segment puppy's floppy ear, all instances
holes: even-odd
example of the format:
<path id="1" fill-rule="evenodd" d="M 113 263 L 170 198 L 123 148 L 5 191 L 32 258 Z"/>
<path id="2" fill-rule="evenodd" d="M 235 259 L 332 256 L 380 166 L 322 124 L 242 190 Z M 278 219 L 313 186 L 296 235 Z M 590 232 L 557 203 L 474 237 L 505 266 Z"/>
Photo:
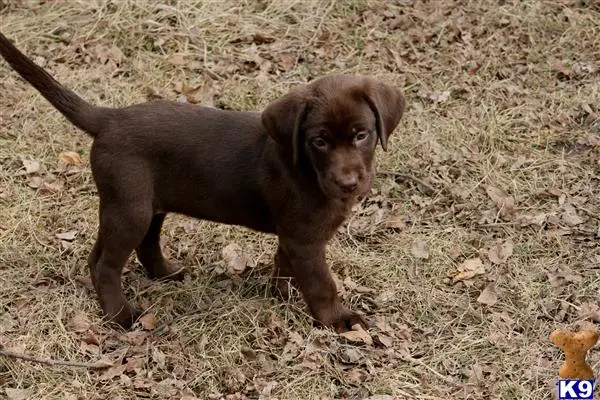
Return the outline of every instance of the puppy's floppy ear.
<path id="1" fill-rule="evenodd" d="M 261 116 L 263 125 L 266 129 L 268 134 L 279 144 L 290 149 L 294 166 L 297 164 L 301 149 L 301 125 L 304 119 L 307 109 L 308 96 L 304 87 L 300 87 L 295 89 L 282 97 L 268 104 Z"/>
<path id="2" fill-rule="evenodd" d="M 376 117 L 376 121 L 377 133 L 382 147 L 386 152 L 388 139 L 398 124 L 404 113 L 405 107 L 405 99 L 401 92 L 397 89 L 386 84 L 374 80 L 368 79 L 366 85 L 365 94 L 366 100 Z"/>

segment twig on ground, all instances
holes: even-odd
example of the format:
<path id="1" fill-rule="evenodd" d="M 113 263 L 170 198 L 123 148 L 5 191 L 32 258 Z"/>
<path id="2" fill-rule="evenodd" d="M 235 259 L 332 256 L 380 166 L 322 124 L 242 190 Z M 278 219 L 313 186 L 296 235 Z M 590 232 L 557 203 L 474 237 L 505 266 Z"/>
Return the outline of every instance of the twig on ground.
<path id="1" fill-rule="evenodd" d="M 20 353 L 10 351 L 0 348 L 0 355 L 8 358 L 17 359 L 36 363 L 41 364 L 53 366 L 65 366 L 78 367 L 90 369 L 103 369 L 108 368 L 112 366 L 112 364 L 100 361 L 93 363 L 77 362 L 65 360 L 60 360 L 41 358 L 36 357 Z"/>
<path id="2" fill-rule="evenodd" d="M 405 179 L 406 180 L 411 180 L 420 185 L 427 191 L 427 195 L 432 195 L 439 191 L 435 189 L 435 188 L 426 182 L 419 178 L 418 178 L 411 174 L 392 171 L 378 171 L 377 173 L 381 175 L 387 175 Z"/>

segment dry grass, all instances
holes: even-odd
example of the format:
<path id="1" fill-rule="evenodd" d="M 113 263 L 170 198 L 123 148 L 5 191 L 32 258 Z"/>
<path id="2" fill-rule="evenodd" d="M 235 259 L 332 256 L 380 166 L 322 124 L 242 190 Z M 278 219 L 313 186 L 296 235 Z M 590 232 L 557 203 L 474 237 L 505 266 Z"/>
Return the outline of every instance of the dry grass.
<path id="1" fill-rule="evenodd" d="M 0 387 L 27 389 L 31 399 L 181 398 L 192 394 L 199 398 L 360 399 L 376 394 L 419 399 L 547 399 L 551 395 L 562 356 L 547 339 L 552 329 L 600 322 L 598 223 L 600 201 L 598 197 L 600 126 L 600 7 L 597 1 L 305 1 L 107 1 L 16 1 L 0 2 L 1 30 L 64 83 L 98 104 L 118 106 L 145 100 L 148 89 L 175 100 L 183 84 L 201 87 L 189 97 L 217 107 L 257 110 L 295 84 L 329 72 L 365 73 L 404 87 L 410 106 L 386 153 L 379 153 L 379 170 L 420 177 L 433 192 L 414 180 L 383 173 L 376 182 L 377 193 L 363 201 L 351 223 L 331 243 L 329 258 L 342 283 L 345 301 L 370 316 L 375 346 L 356 346 L 329 332 L 312 329 L 301 302 L 279 303 L 264 295 L 274 239 L 242 229 L 171 216 L 165 226 L 166 252 L 191 269 L 183 284 L 149 282 L 133 258 L 125 277 L 128 296 L 151 311 L 168 329 L 142 337 L 125 337 L 102 323 L 96 299 L 80 281 L 86 275 L 86 258 L 95 237 L 97 198 L 88 166 L 57 171 L 60 152 L 76 151 L 87 161 L 90 140 L 72 127 L 32 89 L 0 62 L 0 346 L 41 357 L 92 362 L 100 358 L 129 364 L 127 370 L 102 379 L 102 372 L 45 366 L 0 357 Z M 233 241 L 243 247 L 254 265 L 238 280 L 222 275 L 221 248 Z M 454 286 L 447 279 L 465 259 L 482 258 L 487 273 Z M 510 238 L 515 252 L 502 264 L 489 263 L 488 249 Z M 499 209 L 485 192 L 489 186 L 503 189 L 515 200 L 515 209 Z M 494 279 L 499 300 L 493 306 L 478 303 L 479 292 Z M 40 161 L 41 170 L 25 176 L 22 158 Z M 429 247 L 428 259 L 417 258 L 411 248 L 423 240 Z M 276 39 L 271 43 L 252 44 L 255 32 Z M 74 241 L 60 241 L 56 233 L 77 231 Z M 73 326 L 74 315 L 85 315 L 91 325 L 87 325 Z M 598 372 L 600 353 L 592 351 L 591 361 Z M 524 218 L 537 215 L 538 223 L 524 227 Z M 100 346 L 82 345 L 93 334 Z M 393 230 L 386 221 L 402 222 Z"/>

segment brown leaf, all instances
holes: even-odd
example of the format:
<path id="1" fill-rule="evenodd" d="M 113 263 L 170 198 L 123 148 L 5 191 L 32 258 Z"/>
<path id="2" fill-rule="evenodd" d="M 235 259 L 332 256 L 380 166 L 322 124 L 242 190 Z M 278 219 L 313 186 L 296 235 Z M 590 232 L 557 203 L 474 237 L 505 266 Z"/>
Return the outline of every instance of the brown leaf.
<path id="1" fill-rule="evenodd" d="M 100 377 L 100 380 L 110 380 L 121 375 L 125 372 L 126 367 L 125 363 L 124 365 L 120 365 L 112 367 L 109 368 L 104 371 Z"/>
<path id="2" fill-rule="evenodd" d="M 86 314 L 82 312 L 78 312 L 73 316 L 69 322 L 68 326 L 70 330 L 77 333 L 81 333 L 86 332 L 90 328 L 91 324 Z"/>
<path id="3" fill-rule="evenodd" d="M 118 65 L 122 63 L 124 56 L 120 48 L 112 43 L 106 43 L 96 42 L 90 46 L 87 50 L 88 54 L 97 60 L 102 64 L 105 64 L 109 61 L 111 61 Z"/>
<path id="4" fill-rule="evenodd" d="M 444 91 L 440 92 L 436 92 L 432 93 L 429 95 L 429 99 L 430 99 L 436 103 L 444 103 L 448 101 L 450 99 L 451 93 L 450 91 Z"/>
<path id="5" fill-rule="evenodd" d="M 377 50 L 375 42 L 371 41 L 365 45 L 365 46 L 363 50 L 364 57 L 366 58 L 370 58 L 374 56 Z"/>
<path id="6" fill-rule="evenodd" d="M 7 396 L 8 400 L 27 400 L 31 398 L 31 391 L 28 389 L 23 389 L 5 388 L 5 392 Z"/>
<path id="7" fill-rule="evenodd" d="M 125 366 L 125 372 L 133 372 L 138 369 L 140 369 L 144 366 L 145 362 L 145 358 L 129 358 L 127 362 L 124 366 Z"/>
<path id="8" fill-rule="evenodd" d="M 514 198 L 501 189 L 491 186 L 486 186 L 486 192 L 490 198 L 495 204 L 498 209 L 501 216 L 505 220 L 510 220 L 514 215 L 516 211 Z"/>
<path id="9" fill-rule="evenodd" d="M 513 253 L 514 246 L 511 239 L 507 239 L 505 242 L 497 244 L 491 247 L 488 252 L 488 258 L 492 263 L 497 264 L 501 264 L 505 262 Z"/>
<path id="10" fill-rule="evenodd" d="M 136 346 L 140 346 L 146 339 L 149 335 L 149 333 L 145 331 L 132 331 L 128 332 L 124 333 L 126 334 L 121 335 L 120 339 L 125 342 Z"/>
<path id="11" fill-rule="evenodd" d="M 584 280 L 579 274 L 575 273 L 572 269 L 567 266 L 561 266 L 554 271 L 549 271 L 547 272 L 551 285 L 556 288 L 561 287 L 570 283 L 580 284 Z"/>
<path id="12" fill-rule="evenodd" d="M 51 181 L 43 181 L 41 188 L 42 191 L 48 193 L 56 193 L 60 192 L 63 188 L 64 187 L 64 183 L 62 181 L 58 180 L 55 180 Z"/>
<path id="13" fill-rule="evenodd" d="M 373 345 L 373 340 L 371 336 L 368 332 L 364 330 L 360 324 L 356 324 L 352 326 L 352 330 L 339 334 L 351 342 L 359 342 L 364 343 L 368 345 Z"/>
<path id="14" fill-rule="evenodd" d="M 390 336 L 384 334 L 378 333 L 376 336 L 377 341 L 383 345 L 383 346 L 388 348 L 392 347 L 394 339 Z"/>
<path id="15" fill-rule="evenodd" d="M 454 276 L 452 280 L 453 284 L 463 281 L 471 279 L 477 276 L 485 273 L 485 268 L 483 263 L 481 259 L 477 257 L 465 260 L 458 268 L 458 272 Z"/>
<path id="16" fill-rule="evenodd" d="M 74 241 L 78 234 L 78 231 L 74 230 L 70 231 L 61 233 L 58 233 L 55 235 L 57 239 L 68 241 Z"/>
<path id="17" fill-rule="evenodd" d="M 99 340 L 94 332 L 88 329 L 84 334 L 81 340 L 87 344 L 99 346 L 100 345 L 100 341 Z"/>
<path id="18" fill-rule="evenodd" d="M 407 222 L 406 224 L 407 217 L 404 215 L 392 215 L 386 222 L 386 224 L 385 224 L 387 228 L 394 229 L 403 230 L 407 228 Z"/>
<path id="19" fill-rule="evenodd" d="M 34 189 L 36 189 L 40 188 L 43 184 L 43 180 L 41 177 L 37 176 L 32 176 L 34 177 L 30 177 L 27 182 L 28 186 Z"/>
<path id="20" fill-rule="evenodd" d="M 296 62 L 296 56 L 292 53 L 282 53 L 279 58 L 279 63 L 283 68 L 286 72 L 287 71 L 291 70 L 294 66 Z"/>
<path id="21" fill-rule="evenodd" d="M 21 158 L 22 163 L 26 174 L 33 174 L 39 172 L 41 168 L 41 165 L 39 161 L 23 158 Z"/>
<path id="22" fill-rule="evenodd" d="M 235 243 L 231 243 L 224 247 L 221 253 L 229 274 L 236 275 L 242 274 L 249 264 L 249 262 L 241 247 Z"/>
<path id="23" fill-rule="evenodd" d="M 572 227 L 583 223 L 584 219 L 579 216 L 574 206 L 568 202 L 563 205 L 563 212 L 561 215 L 561 219 L 567 226 Z"/>
<path id="24" fill-rule="evenodd" d="M 257 358 L 256 352 L 251 348 L 249 347 L 243 346 L 240 350 L 240 351 L 244 356 L 247 360 L 252 361 L 256 360 Z"/>
<path id="25" fill-rule="evenodd" d="M 519 218 L 519 222 L 521 227 L 525 227 L 533 225 L 540 227 L 546 222 L 547 217 L 548 217 L 546 213 L 542 212 L 534 215 L 526 215 L 522 216 Z"/>
<path id="26" fill-rule="evenodd" d="M 411 252 L 414 257 L 420 259 L 428 259 L 429 257 L 429 250 L 428 245 L 425 241 L 419 240 L 418 240 L 413 243 L 412 249 L 411 247 Z"/>
<path id="27" fill-rule="evenodd" d="M 150 330 L 155 329 L 157 325 L 157 321 L 155 316 L 151 313 L 147 313 L 140 317 L 138 321 L 141 325 L 144 330 Z"/>
<path id="28" fill-rule="evenodd" d="M 252 39 L 254 43 L 259 45 L 262 44 L 266 44 L 271 43 L 275 41 L 275 38 L 259 33 L 255 33 Z"/>
<path id="29" fill-rule="evenodd" d="M 588 302 L 581 304 L 578 313 L 581 318 L 588 319 L 595 322 L 600 322 L 600 308 L 597 302 Z"/>
<path id="30" fill-rule="evenodd" d="M 497 301 L 496 284 L 495 282 L 490 282 L 484 289 L 481 293 L 477 299 L 478 302 L 489 306 L 495 305 Z"/>
<path id="31" fill-rule="evenodd" d="M 180 66 L 185 64 L 185 61 L 183 55 L 179 54 L 174 54 L 174 55 L 170 57 L 169 62 L 174 65 Z"/>
<path id="32" fill-rule="evenodd" d="M 65 164 L 68 165 L 80 165 L 84 163 L 78 153 L 71 151 L 67 151 L 65 152 L 61 152 L 59 155 L 59 160 Z"/>
<path id="33" fill-rule="evenodd" d="M 89 353 L 96 356 L 100 354 L 100 349 L 98 345 L 94 344 L 89 344 L 84 341 L 83 340 L 80 344 L 80 350 L 85 353 Z"/>
<path id="34" fill-rule="evenodd" d="M 166 356 L 162 351 L 155 347 L 152 347 L 152 359 L 160 368 L 164 368 L 166 364 Z"/>

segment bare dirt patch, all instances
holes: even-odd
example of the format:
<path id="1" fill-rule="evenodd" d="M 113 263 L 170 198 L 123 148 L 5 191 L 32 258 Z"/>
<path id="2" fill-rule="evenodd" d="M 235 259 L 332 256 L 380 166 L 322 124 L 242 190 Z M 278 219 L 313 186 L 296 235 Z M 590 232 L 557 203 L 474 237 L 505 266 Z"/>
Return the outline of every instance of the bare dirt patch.
<path id="1" fill-rule="evenodd" d="M 119 106 L 159 97 L 230 109 L 257 110 L 295 84 L 331 72 L 365 73 L 404 87 L 410 106 L 386 153 L 379 152 L 377 183 L 330 245 L 329 258 L 344 300 L 367 315 L 372 328 L 343 336 L 312 328 L 302 302 L 279 303 L 265 295 L 275 239 L 248 230 L 171 216 L 165 226 L 165 249 L 169 256 L 190 269 L 184 283 L 158 283 L 148 280 L 133 257 L 125 273 L 128 295 L 151 313 L 133 333 L 118 332 L 103 324 L 95 296 L 90 292 L 86 262 L 97 227 L 97 199 L 88 164 L 90 139 L 74 128 L 2 62 L 0 65 L 0 346 L 19 353 L 77 362 L 109 362 L 113 367 L 101 370 L 48 366 L 0 356 L 0 397 L 86 399 L 127 398 L 274 399 L 384 398 L 549 399 L 563 357 L 548 337 L 555 328 L 597 325 L 600 320 L 599 181 L 600 109 L 600 6 L 597 1 L 244 1 L 161 1 L 0 1 L 0 30 L 62 82 L 96 104 Z M 222 250 L 235 242 L 236 266 L 223 262 Z M 590 362 L 598 372 L 600 353 L 592 349 Z"/>

